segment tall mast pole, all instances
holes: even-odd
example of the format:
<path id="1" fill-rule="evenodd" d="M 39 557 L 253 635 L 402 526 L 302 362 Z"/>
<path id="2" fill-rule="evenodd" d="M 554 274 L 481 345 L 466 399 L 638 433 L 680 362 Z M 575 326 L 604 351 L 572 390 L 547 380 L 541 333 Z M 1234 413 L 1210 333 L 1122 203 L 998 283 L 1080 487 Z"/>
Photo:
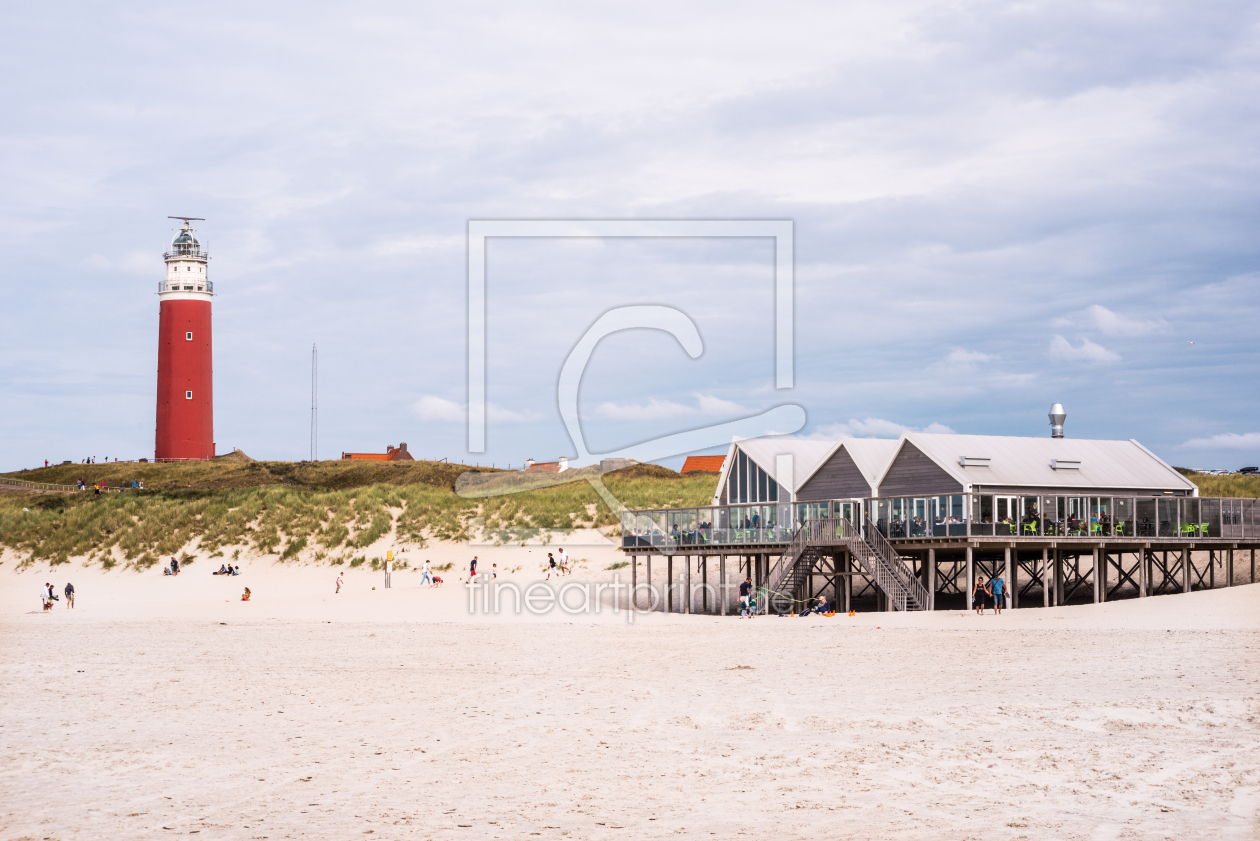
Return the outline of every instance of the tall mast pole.
<path id="1" fill-rule="evenodd" d="M 313 343 L 312 350 L 311 373 L 311 415 L 310 460 L 315 463 L 318 459 L 318 367 L 317 346 Z"/>

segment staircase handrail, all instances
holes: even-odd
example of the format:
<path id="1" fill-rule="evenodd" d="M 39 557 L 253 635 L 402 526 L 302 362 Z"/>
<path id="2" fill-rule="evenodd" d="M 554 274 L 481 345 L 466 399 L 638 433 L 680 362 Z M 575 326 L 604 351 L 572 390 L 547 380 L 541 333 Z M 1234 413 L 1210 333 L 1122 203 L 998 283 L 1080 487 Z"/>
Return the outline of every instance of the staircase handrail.
<path id="1" fill-rule="evenodd" d="M 876 551 L 908 592 L 921 608 L 926 608 L 928 601 L 928 592 L 902 559 L 899 553 L 877 528 L 868 515 L 866 519 L 867 541 Z"/>
<path id="2" fill-rule="evenodd" d="M 808 520 L 796 529 L 790 542 L 768 573 L 765 583 L 765 590 L 774 591 L 780 587 L 797 560 L 808 545 L 811 534 L 810 526 L 814 521 Z"/>

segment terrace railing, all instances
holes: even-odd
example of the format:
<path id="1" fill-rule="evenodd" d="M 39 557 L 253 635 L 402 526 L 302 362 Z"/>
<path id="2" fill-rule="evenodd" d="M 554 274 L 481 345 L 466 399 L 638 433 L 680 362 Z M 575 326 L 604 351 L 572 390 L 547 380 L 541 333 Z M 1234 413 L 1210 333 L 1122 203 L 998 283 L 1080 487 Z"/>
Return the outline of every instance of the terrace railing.
<path id="1" fill-rule="evenodd" d="M 1120 538 L 1174 540 L 1260 538 L 1260 500 L 1244 498 L 1105 496 L 960 494 L 934 497 L 899 497 L 751 506 L 715 506 L 623 512 L 622 547 L 628 550 L 640 547 L 666 553 L 713 547 L 757 547 L 762 551 L 790 545 L 799 531 L 795 524 L 844 518 L 804 514 L 810 509 L 857 511 L 850 522 L 866 524 L 866 530 L 890 541 L 948 538 L 993 538 L 1041 541 L 1048 537 L 1091 540 Z"/>

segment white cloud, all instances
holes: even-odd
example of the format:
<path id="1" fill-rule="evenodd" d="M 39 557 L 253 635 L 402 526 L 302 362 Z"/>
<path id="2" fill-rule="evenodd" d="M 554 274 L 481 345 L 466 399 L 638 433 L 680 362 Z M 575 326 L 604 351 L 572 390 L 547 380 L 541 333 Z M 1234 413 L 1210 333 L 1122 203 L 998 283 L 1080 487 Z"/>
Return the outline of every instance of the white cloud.
<path id="1" fill-rule="evenodd" d="M 996 360 L 995 356 L 977 351 L 973 351 L 960 348 L 955 348 L 946 358 L 946 362 L 952 366 L 962 366 L 973 367 L 978 363 Z"/>
<path id="2" fill-rule="evenodd" d="M 107 271 L 118 271 L 136 274 L 152 274 L 156 272 L 159 278 L 163 271 L 161 259 L 153 254 L 139 251 L 133 251 L 123 255 L 111 258 L 101 254 L 94 254 L 81 260 L 80 265 L 84 268 L 94 272 Z"/>
<path id="3" fill-rule="evenodd" d="M 412 254 L 421 254 L 433 252 L 457 252 L 466 247 L 465 237 L 455 236 L 428 236 L 422 235 L 409 237 L 404 236 L 378 241 L 370 246 L 369 251 L 378 256 L 386 256 Z"/>
<path id="4" fill-rule="evenodd" d="M 421 420 L 463 423 L 466 419 L 466 411 L 464 405 L 450 400 L 426 394 L 413 404 L 413 411 Z M 543 416 L 534 412 L 519 412 L 504 408 L 493 403 L 487 403 L 487 417 L 490 422 L 511 423 L 531 422 L 539 419 Z"/>
<path id="5" fill-rule="evenodd" d="M 436 421 L 464 422 L 466 416 L 464 407 L 460 404 L 436 396 L 424 395 L 413 404 L 413 409 L 421 420 Z"/>
<path id="6" fill-rule="evenodd" d="M 852 419 L 844 423 L 829 424 L 819 427 L 808 437 L 817 439 L 832 440 L 843 437 L 878 438 L 896 438 L 904 432 L 920 432 L 953 434 L 955 430 L 945 425 L 934 422 L 920 429 L 878 418 L 869 417 L 861 420 Z"/>
<path id="7" fill-rule="evenodd" d="M 1148 320 L 1128 317 L 1112 311 L 1103 306 L 1095 304 L 1075 314 L 1056 318 L 1051 322 L 1054 328 L 1093 328 L 1108 336 L 1140 336 L 1162 331 L 1167 328 L 1167 323 L 1162 319 L 1154 319 Z"/>
<path id="8" fill-rule="evenodd" d="M 612 402 L 604 402 L 597 405 L 592 411 L 593 416 L 617 420 L 650 420 L 691 417 L 747 414 L 749 410 L 737 403 L 708 395 L 697 393 L 695 407 L 669 400 L 654 398 L 645 403 L 637 404 L 620 404 Z"/>
<path id="9" fill-rule="evenodd" d="M 1073 347 L 1070 342 L 1061 335 L 1056 334 L 1051 341 L 1049 351 L 1051 357 L 1064 360 L 1076 360 L 1100 363 L 1118 361 L 1121 357 L 1116 353 L 1091 341 L 1087 338 L 1082 338 L 1080 347 Z"/>
<path id="10" fill-rule="evenodd" d="M 1199 438 L 1188 440 L 1179 446 L 1192 449 L 1215 449 L 1260 450 L 1260 432 L 1243 433 L 1226 433 L 1218 434 L 1208 438 Z"/>
<path id="11" fill-rule="evenodd" d="M 978 373 L 978 366 L 982 363 L 989 363 L 996 362 L 997 357 L 986 353 L 960 348 L 955 348 L 938 367 L 945 372 L 954 376 L 967 375 L 974 375 Z"/>
<path id="12" fill-rule="evenodd" d="M 1095 304 L 1086 309 L 1086 314 L 1096 328 L 1106 335 L 1127 336 L 1139 336 L 1159 331 L 1167 327 L 1163 319 L 1147 320 L 1131 318 L 1116 313 L 1100 305 Z"/>

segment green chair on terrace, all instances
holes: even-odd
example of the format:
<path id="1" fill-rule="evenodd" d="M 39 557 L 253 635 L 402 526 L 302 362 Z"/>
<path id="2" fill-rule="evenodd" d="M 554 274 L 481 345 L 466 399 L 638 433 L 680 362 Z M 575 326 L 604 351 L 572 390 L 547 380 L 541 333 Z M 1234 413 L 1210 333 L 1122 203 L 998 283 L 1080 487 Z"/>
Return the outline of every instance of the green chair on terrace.
<path id="1" fill-rule="evenodd" d="M 1027 522 L 1022 525 L 1024 535 L 1037 535 L 1037 526 L 1036 522 Z"/>

